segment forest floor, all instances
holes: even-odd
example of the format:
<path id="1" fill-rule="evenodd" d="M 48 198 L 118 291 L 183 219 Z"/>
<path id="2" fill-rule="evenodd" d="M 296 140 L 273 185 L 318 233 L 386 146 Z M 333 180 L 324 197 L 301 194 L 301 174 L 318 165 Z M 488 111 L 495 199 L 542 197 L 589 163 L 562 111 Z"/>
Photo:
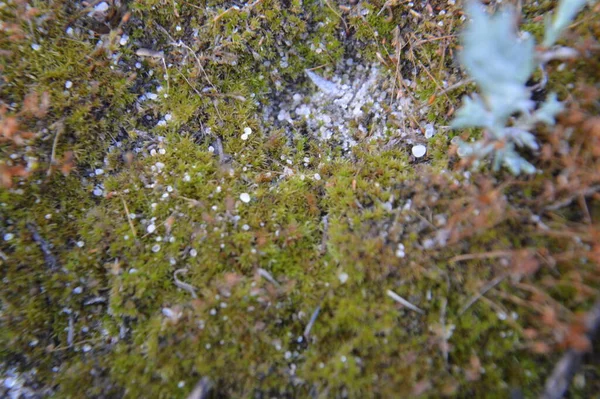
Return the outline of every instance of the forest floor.
<path id="1" fill-rule="evenodd" d="M 587 6 L 560 42 L 579 51 L 576 59 L 547 65 L 548 87 L 535 93 L 539 102 L 552 90 L 566 106 L 557 126 L 536 129 L 540 151 L 524 154 L 539 173 L 515 177 L 503 170 L 494 174 L 486 163 L 473 170 L 458 158 L 452 138 L 478 138 L 479 130 L 452 131 L 448 126 L 464 95 L 477 90 L 459 64 L 460 33 L 466 19 L 461 1 L 256 0 L 252 1 L 170 0 L 93 1 L 55 0 L 3 0 L 0 7 L 0 396 L 19 397 L 219 397 L 534 397 L 540 395 L 557 361 L 566 353 L 586 354 L 568 389 L 570 397 L 591 397 L 600 391 L 600 368 L 586 321 L 600 290 L 600 9 Z M 520 28 L 541 40 L 544 16 L 556 1 L 491 1 L 486 5 L 492 11 L 511 2 L 521 17 Z M 338 104 L 324 93 L 335 83 Z"/>

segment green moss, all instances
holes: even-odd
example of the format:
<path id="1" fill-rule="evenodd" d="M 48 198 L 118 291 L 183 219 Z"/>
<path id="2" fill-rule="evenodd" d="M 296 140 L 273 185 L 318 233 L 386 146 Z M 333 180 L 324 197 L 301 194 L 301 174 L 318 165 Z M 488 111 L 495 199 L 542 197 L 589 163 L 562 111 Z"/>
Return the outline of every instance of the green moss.
<path id="1" fill-rule="evenodd" d="M 503 256 L 456 261 L 455 255 L 523 250 L 552 251 L 544 259 L 579 250 L 575 242 L 541 235 L 522 211 L 542 194 L 547 174 L 500 191 L 499 201 L 489 201 L 488 175 L 474 171 L 472 181 L 455 172 L 448 141 L 456 133 L 441 129 L 427 143 L 428 159 L 416 162 L 405 147 L 384 147 L 381 142 L 360 143 L 348 153 L 322 144 L 303 132 L 287 133 L 264 122 L 259 101 L 276 94 L 275 82 L 305 88 L 304 69 L 335 64 L 346 57 L 369 62 L 394 56 L 395 27 L 408 42 L 401 52 L 401 73 L 416 69 L 414 100 L 425 104 L 435 96 L 417 122 L 447 127 L 449 114 L 467 87 L 439 95 L 441 82 L 460 80 L 451 70 L 456 43 L 437 41 L 459 25 L 457 9 L 432 1 L 434 16 L 417 7 L 422 20 L 411 32 L 412 15 L 403 4 L 386 9 L 383 1 L 341 7 L 333 2 L 267 0 L 236 9 L 233 3 L 130 1 L 131 20 L 101 38 L 106 47 L 96 48 L 98 37 L 66 35 L 65 27 L 89 27 L 88 10 L 74 12 L 69 1 L 33 2 L 44 18 L 28 22 L 12 2 L 1 10 L 3 19 L 20 25 L 24 36 L 14 41 L 6 30 L 0 34 L 2 78 L 0 97 L 23 127 L 39 134 L 25 146 L 1 142 L 2 165 L 19 165 L 34 156 L 37 164 L 27 179 L 15 175 L 12 186 L 0 189 L 0 234 L 13 236 L 1 241 L 2 362 L 36 370 L 40 385 L 55 387 L 58 396 L 186 397 L 202 376 L 211 379 L 216 396 L 240 397 L 371 396 L 414 396 L 425 386 L 425 395 L 507 396 L 514 387 L 528 396 L 538 393 L 554 357 L 531 355 L 525 329 L 534 327 L 542 336 L 550 328 L 541 324 L 534 297 L 508 278 L 464 310 L 464 306 L 492 280 L 508 270 Z M 592 265 L 576 261 L 545 268 L 521 281 L 542 288 L 547 278 L 557 278 L 546 299 L 574 309 L 585 309 L 591 298 L 578 296 L 576 269 L 587 284 Z M 39 118 L 18 113 L 25 98 L 31 91 L 50 95 L 50 109 Z M 555 86 L 562 96 L 581 73 L 592 69 L 580 62 L 555 74 Z M 165 61 L 135 56 L 139 47 L 165 51 Z M 392 300 L 389 289 L 424 311 L 418 314 Z M 154 92 L 163 87 L 156 101 L 135 101 L 142 94 Z M 131 45 L 119 46 L 119 29 L 128 34 Z M 447 228 L 452 234 L 443 245 L 436 244 Z M 504 197 L 523 208 L 502 208 Z M 306 338 L 303 333 L 318 308 L 318 314 Z M 563 221 L 549 222 L 551 231 L 560 231 Z M 173 117 L 164 127 L 156 125 L 167 113 Z M 55 257 L 59 267 L 49 268 L 48 253 Z M 73 150 L 75 162 L 69 165 L 64 155 Z M 248 126 L 253 132 L 245 141 L 241 136 Z M 537 23 L 526 22 L 527 29 L 537 29 Z M 287 56 L 287 68 L 280 65 L 282 55 Z M 189 49 L 171 41 L 183 40 Z"/>

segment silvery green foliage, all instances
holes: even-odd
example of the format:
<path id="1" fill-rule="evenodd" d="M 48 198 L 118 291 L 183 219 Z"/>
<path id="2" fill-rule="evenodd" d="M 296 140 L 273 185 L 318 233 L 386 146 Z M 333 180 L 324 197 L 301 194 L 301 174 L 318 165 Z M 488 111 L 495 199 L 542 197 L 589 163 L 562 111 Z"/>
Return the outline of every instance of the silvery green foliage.
<path id="1" fill-rule="evenodd" d="M 546 18 L 545 35 L 544 37 L 543 46 L 547 48 L 553 46 L 560 36 L 587 2 L 587 0 L 561 0 L 553 18 L 550 13 Z"/>
<path id="2" fill-rule="evenodd" d="M 531 99 L 531 90 L 525 85 L 537 65 L 534 39 L 526 34 L 517 34 L 514 15 L 511 9 L 505 9 L 493 16 L 488 15 L 480 4 L 470 1 L 466 7 L 472 19 L 463 33 L 462 38 L 464 49 L 460 55 L 461 63 L 480 88 L 481 94 L 465 98 L 452 123 L 452 128 L 480 127 L 485 129 L 488 140 L 472 143 L 459 142 L 459 156 L 472 156 L 477 160 L 493 156 L 493 169 L 497 170 L 504 165 L 514 174 L 535 172 L 535 167 L 520 156 L 517 151 L 518 147 L 525 147 L 535 151 L 539 148 L 534 136 L 530 131 L 536 123 L 554 124 L 554 118 L 562 107 L 555 94 L 550 94 L 545 102 L 535 111 L 535 104 Z"/>

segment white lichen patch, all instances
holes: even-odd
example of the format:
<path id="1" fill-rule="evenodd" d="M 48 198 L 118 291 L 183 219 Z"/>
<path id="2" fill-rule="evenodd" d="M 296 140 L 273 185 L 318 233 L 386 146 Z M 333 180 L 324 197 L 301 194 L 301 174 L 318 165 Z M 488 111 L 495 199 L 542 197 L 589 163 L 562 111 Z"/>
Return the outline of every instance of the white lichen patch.
<path id="1" fill-rule="evenodd" d="M 335 72 L 306 70 L 305 73 L 310 82 L 308 93 L 299 92 L 297 84 L 279 92 L 272 103 L 263 107 L 264 119 L 275 125 L 285 127 L 291 137 L 298 132 L 335 146 L 340 146 L 345 152 L 362 141 L 395 138 L 397 142 L 414 143 L 418 137 L 423 135 L 420 129 L 411 129 L 404 119 L 414 113 L 412 99 L 395 96 L 393 92 L 393 77 L 377 65 L 363 66 L 349 59 L 339 64 Z M 408 81 L 404 84 L 412 85 Z"/>

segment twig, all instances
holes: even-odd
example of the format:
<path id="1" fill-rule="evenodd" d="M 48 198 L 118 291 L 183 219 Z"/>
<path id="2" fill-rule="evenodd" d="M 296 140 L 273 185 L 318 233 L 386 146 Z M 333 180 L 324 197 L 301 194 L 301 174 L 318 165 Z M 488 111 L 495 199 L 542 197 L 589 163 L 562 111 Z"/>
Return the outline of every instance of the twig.
<path id="1" fill-rule="evenodd" d="M 532 285 L 525 283 L 520 282 L 513 284 L 515 288 L 525 291 L 540 298 L 544 299 L 549 303 L 558 308 L 564 313 L 569 316 L 573 316 L 573 312 L 559 302 L 550 295 L 542 290 Z"/>
<path id="2" fill-rule="evenodd" d="M 415 43 L 414 45 L 417 46 L 434 41 L 447 39 L 454 38 L 458 36 L 458 35 L 453 34 L 455 35 L 449 35 L 427 39 L 421 40 Z"/>
<path id="3" fill-rule="evenodd" d="M 397 302 L 410 309 L 420 314 L 424 314 L 425 312 L 421 309 L 411 303 L 397 294 L 391 290 L 387 290 L 387 295 Z"/>
<path id="4" fill-rule="evenodd" d="M 170 79 L 167 66 L 166 63 L 164 56 L 161 60 L 165 71 L 165 75 L 167 83 L 167 94 L 170 94 Z"/>
<path id="5" fill-rule="evenodd" d="M 407 3 L 411 0 L 407 0 L 400 2 L 396 2 L 392 0 L 389 0 L 385 2 L 383 6 L 377 14 L 377 16 L 380 16 L 383 12 L 386 9 L 390 9 L 392 5 L 398 6 L 396 5 L 402 5 Z"/>
<path id="6" fill-rule="evenodd" d="M 93 305 L 106 302 L 106 298 L 104 297 L 102 297 L 98 296 L 100 297 L 95 297 L 85 301 L 83 304 L 85 306 Z"/>
<path id="7" fill-rule="evenodd" d="M 449 92 L 466 85 L 473 83 L 473 79 L 472 78 L 468 78 L 460 81 L 454 84 L 449 86 L 440 92 L 434 94 L 437 96 L 444 94 L 444 95 Z"/>
<path id="8" fill-rule="evenodd" d="M 28 222 L 27 227 L 31 233 L 33 241 L 37 243 L 44 256 L 45 262 L 49 269 L 54 270 L 58 269 L 59 265 L 57 259 L 52 253 L 50 249 L 50 245 L 38 232 L 34 224 Z"/>
<path id="9" fill-rule="evenodd" d="M 439 83 L 435 78 L 429 71 L 421 61 L 417 59 L 417 61 L 421 66 L 426 73 L 434 83 L 440 92 L 442 92 L 442 94 L 444 94 L 449 102 L 451 101 L 450 99 L 443 90 L 442 86 Z"/>
<path id="10" fill-rule="evenodd" d="M 567 47 L 560 47 L 542 52 L 537 54 L 537 60 L 543 65 L 553 60 L 568 60 L 577 58 L 579 56 L 579 52 L 577 50 Z"/>
<path id="11" fill-rule="evenodd" d="M 436 226 L 432 224 L 432 223 L 419 213 L 411 209 L 409 209 L 408 212 L 416 216 L 434 230 L 437 230 Z"/>
<path id="12" fill-rule="evenodd" d="M 320 252 L 322 255 L 326 253 L 327 249 L 328 233 L 329 224 L 328 223 L 328 215 L 326 215 L 322 218 L 323 228 L 323 233 L 322 237 L 321 244 Z"/>
<path id="13" fill-rule="evenodd" d="M 180 18 L 180 16 L 178 12 L 177 7 L 175 0 L 172 1 L 174 14 L 177 18 Z"/>
<path id="14" fill-rule="evenodd" d="M 200 97 L 206 96 L 209 97 L 213 97 L 232 98 L 236 100 L 244 102 L 246 98 L 239 94 L 215 93 L 207 92 L 201 93 L 187 78 L 180 70 L 176 70 L 187 83 L 196 94 Z"/>
<path id="15" fill-rule="evenodd" d="M 484 286 L 482 290 L 476 295 L 471 298 L 461 309 L 458 314 L 459 317 L 467 311 L 472 305 L 482 297 L 490 290 L 499 284 L 505 279 L 507 275 L 505 274 L 497 277 Z"/>
<path id="16" fill-rule="evenodd" d="M 321 305 L 319 304 L 311 316 L 309 322 L 306 326 L 303 334 L 304 338 L 308 341 L 310 332 L 319 314 L 321 309 Z"/>
<path id="17" fill-rule="evenodd" d="M 162 51 L 156 51 L 148 49 L 142 48 L 141 48 L 136 51 L 136 55 L 140 56 L 145 57 L 157 58 L 160 59 L 164 68 L 167 84 L 167 93 L 171 92 L 170 91 L 170 87 L 168 70 L 165 59 L 164 54 Z"/>
<path id="18" fill-rule="evenodd" d="M 446 369 L 448 366 L 448 346 L 447 333 L 445 319 L 447 304 L 447 299 L 443 298 L 442 305 L 440 315 L 440 323 L 442 327 L 442 352 Z"/>
<path id="19" fill-rule="evenodd" d="M 92 343 L 102 341 L 106 338 L 103 337 L 98 337 L 100 338 L 94 338 L 80 341 L 76 342 L 73 343 L 73 346 L 78 346 L 85 343 Z M 45 349 L 50 353 L 56 352 L 60 351 L 63 351 L 71 348 L 71 346 L 64 346 L 60 347 L 61 346 L 51 349 Z"/>
<path id="20" fill-rule="evenodd" d="M 219 158 L 219 163 L 224 164 L 228 158 L 224 152 L 224 150 L 222 140 L 219 136 L 217 136 L 215 145 L 215 149 L 218 154 Z"/>
<path id="21" fill-rule="evenodd" d="M 195 299 L 199 298 L 197 296 L 195 287 L 178 279 L 178 274 L 183 273 L 185 273 L 189 270 L 185 268 L 180 268 L 182 269 L 177 269 L 174 273 L 174 282 L 176 286 L 190 293 L 193 298 Z"/>
<path id="22" fill-rule="evenodd" d="M 346 22 L 342 16 L 330 5 L 328 0 L 325 0 L 325 3 L 330 9 L 342 22 L 344 24 L 345 30 L 346 33 L 350 32 L 349 28 Z"/>
<path id="23" fill-rule="evenodd" d="M 73 317 L 71 316 L 69 316 L 68 326 L 67 339 L 67 343 L 68 347 L 72 347 L 74 336 L 74 324 Z"/>
<path id="24" fill-rule="evenodd" d="M 188 52 L 190 52 L 195 59 L 200 69 L 209 85 L 216 91 L 218 92 L 218 91 L 208 76 L 208 75 L 202 65 L 200 60 L 196 54 L 193 49 L 192 49 L 187 45 L 181 41 L 177 41 L 179 42 L 175 42 L 171 43 L 172 46 L 185 48 Z"/>
<path id="25" fill-rule="evenodd" d="M 189 202 L 190 206 L 198 206 L 202 203 L 198 200 L 194 199 L 183 196 L 179 194 L 174 194 L 173 196 L 177 198 L 180 198 L 184 200 Z"/>
<path id="26" fill-rule="evenodd" d="M 124 198 L 122 197 L 121 197 L 126 215 L 125 215 L 127 219 L 132 232 L 134 238 L 136 238 L 136 231 L 134 226 L 132 222 L 130 217 L 130 213 L 127 205 Z"/>
<path id="27" fill-rule="evenodd" d="M 220 14 L 214 17 L 212 22 L 215 23 L 217 22 L 227 14 L 232 11 L 234 10 L 238 10 L 241 9 L 237 6 L 232 6 L 224 11 Z"/>
<path id="28" fill-rule="evenodd" d="M 273 277 L 269 272 L 264 269 L 260 268 L 258 268 L 257 271 L 259 275 L 267 280 L 277 287 L 280 287 L 280 285 Z"/>
<path id="29" fill-rule="evenodd" d="M 556 365 L 552 373 L 548 378 L 545 385 L 545 389 L 540 398 L 543 399 L 559 399 L 563 397 L 567 391 L 572 378 L 580 366 L 582 362 L 584 354 L 583 352 L 571 349 L 564 355 Z M 597 336 L 600 329 L 600 301 L 599 299 L 588 313 L 586 318 L 587 336 L 592 340 Z"/>
<path id="30" fill-rule="evenodd" d="M 586 223 L 586 224 L 591 225 L 592 223 L 592 219 L 591 214 L 587 205 L 585 198 L 585 196 L 581 195 L 580 195 L 578 199 L 580 207 L 581 208 L 584 215 L 584 219 Z"/>
<path id="31" fill-rule="evenodd" d="M 53 125 L 57 127 L 57 131 L 54 138 L 52 147 L 50 160 L 50 164 L 47 171 L 47 176 L 51 175 L 53 165 L 55 165 L 56 161 L 56 152 L 58 141 L 60 137 L 64 131 L 64 124 L 62 120 L 60 120 Z"/>
<path id="32" fill-rule="evenodd" d="M 208 399 L 210 391 L 212 387 L 212 383 L 208 377 L 203 377 L 195 386 L 193 391 L 188 395 L 187 399 Z"/>
<path id="33" fill-rule="evenodd" d="M 545 211 L 554 211 L 567 206 L 571 204 L 575 200 L 582 196 L 586 197 L 600 191 L 600 185 L 589 187 L 587 189 L 574 193 L 573 195 L 563 200 L 554 203 L 542 209 Z"/>
<path id="34" fill-rule="evenodd" d="M 219 92 L 211 81 L 202 65 L 200 60 L 193 49 L 187 45 L 181 40 L 177 41 L 172 37 L 166 29 L 157 23 L 154 24 L 171 40 L 170 45 L 174 47 L 183 48 L 187 50 L 195 59 L 197 63 L 199 68 L 203 74 L 209 85 L 217 92 Z M 163 61 L 164 63 L 164 56 Z"/>
<path id="35" fill-rule="evenodd" d="M 543 314 L 544 310 L 543 306 L 535 304 L 531 301 L 527 301 L 515 295 L 504 292 L 500 290 L 494 291 L 494 295 L 502 299 L 510 302 L 525 309 L 528 309 L 538 314 Z M 485 297 L 481 298 L 485 300 Z"/>
<path id="36" fill-rule="evenodd" d="M 484 253 L 476 253 L 460 255 L 455 256 L 449 260 L 450 263 L 454 263 L 467 260 L 482 259 L 494 258 L 498 257 L 511 256 L 513 252 L 509 251 L 492 251 Z"/>
<path id="37" fill-rule="evenodd" d="M 149 49 L 144 48 L 140 48 L 136 51 L 136 55 L 142 57 L 146 57 L 163 59 L 165 54 L 161 51 L 156 51 Z"/>

